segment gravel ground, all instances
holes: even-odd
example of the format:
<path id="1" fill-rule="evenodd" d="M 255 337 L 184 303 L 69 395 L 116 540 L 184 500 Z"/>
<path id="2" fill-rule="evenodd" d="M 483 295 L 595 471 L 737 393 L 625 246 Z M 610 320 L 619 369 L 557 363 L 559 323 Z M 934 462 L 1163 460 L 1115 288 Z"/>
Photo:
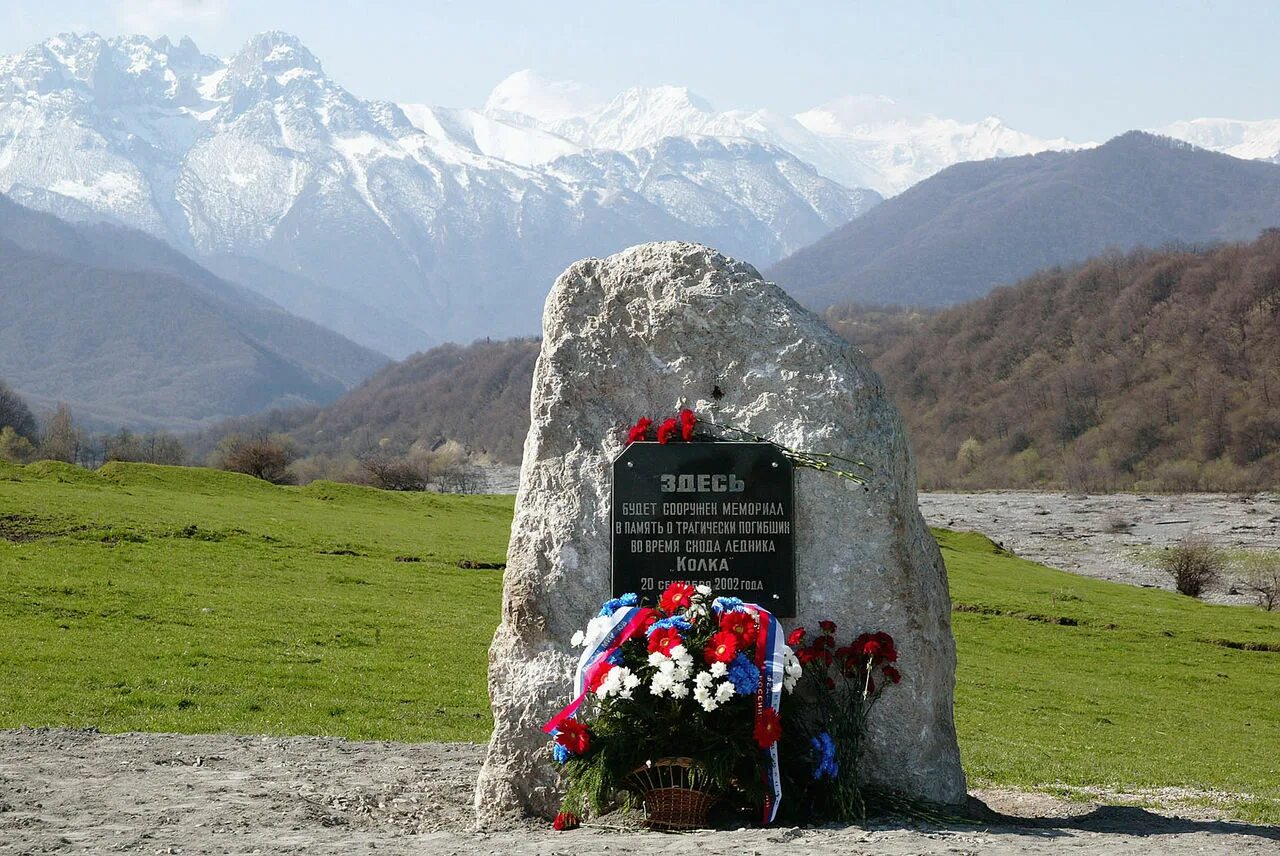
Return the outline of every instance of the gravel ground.
<path id="1" fill-rule="evenodd" d="M 1116 494 L 1089 496 L 1020 491 L 973 493 L 921 493 L 919 503 L 930 526 L 980 531 L 1020 556 L 1072 573 L 1140 586 L 1173 589 L 1172 579 L 1150 563 L 1151 552 L 1174 544 L 1185 535 L 1196 532 L 1226 550 L 1280 550 L 1280 494 L 1233 495 L 1217 494 L 1144 495 Z M 1250 594 L 1233 592 L 1231 579 L 1205 594 L 1204 600 L 1217 603 L 1248 604 L 1257 603 Z"/>
<path id="2" fill-rule="evenodd" d="M 483 833 L 471 830 L 471 793 L 483 750 L 478 745 L 361 743 L 322 738 L 269 738 L 225 735 L 101 734 L 90 731 L 28 729 L 0 732 L 0 853 L 289 854 L 554 854 L 606 852 L 648 854 L 773 854 L 988 854 L 1037 853 L 1105 854 L 1280 853 L 1280 827 L 1224 822 L 1203 807 L 1173 811 L 1061 801 L 1047 796 L 1009 791 L 979 791 L 975 795 L 993 810 L 983 822 L 942 826 L 903 824 L 815 829 L 773 828 L 677 835 L 589 828 L 557 834 L 543 822 Z M 1150 802 L 1160 795 L 1129 795 Z"/>

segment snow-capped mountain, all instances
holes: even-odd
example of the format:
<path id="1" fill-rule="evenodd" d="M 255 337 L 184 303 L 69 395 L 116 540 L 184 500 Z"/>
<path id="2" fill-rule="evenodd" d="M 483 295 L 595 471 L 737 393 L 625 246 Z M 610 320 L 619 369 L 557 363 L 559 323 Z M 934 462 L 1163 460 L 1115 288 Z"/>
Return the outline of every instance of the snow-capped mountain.
<path id="1" fill-rule="evenodd" d="M 227 61 L 203 54 L 188 40 L 60 36 L 0 62 L 0 192 L 67 218 L 114 220 L 164 238 L 218 272 L 364 344 L 398 356 L 439 341 L 535 332 L 550 279 L 571 260 L 647 240 L 678 237 L 704 241 L 762 265 L 810 242 L 879 201 L 875 192 L 841 186 L 782 148 L 749 140 L 649 141 L 626 153 L 586 152 L 562 135 L 501 116 L 502 91 L 489 112 L 411 107 L 358 99 L 326 75 L 318 59 L 287 33 L 263 33 Z M 552 87 L 542 101 L 530 102 L 531 87 L 508 86 L 506 98 L 557 122 L 588 103 L 574 87 Z"/>
<path id="2" fill-rule="evenodd" d="M 1210 118 L 1203 118 L 1173 123 L 1152 132 L 1185 141 L 1197 146 L 1244 159 L 1256 159 L 1280 163 L 1280 119 L 1254 121 Z"/>
<path id="3" fill-rule="evenodd" d="M 905 109 L 888 98 L 852 96 L 830 102 L 791 117 L 767 110 L 716 111 L 708 102 L 681 86 L 634 87 L 603 103 L 579 84 L 549 80 L 527 70 L 508 76 L 491 94 L 482 113 L 496 120 L 549 133 L 584 148 L 627 150 L 653 144 L 666 137 L 698 135 L 756 140 L 782 148 L 816 167 L 820 173 L 846 186 L 871 188 L 884 195 L 893 195 L 957 162 L 1079 147 L 1065 139 L 1042 139 L 1011 129 L 994 117 L 970 124 Z"/>

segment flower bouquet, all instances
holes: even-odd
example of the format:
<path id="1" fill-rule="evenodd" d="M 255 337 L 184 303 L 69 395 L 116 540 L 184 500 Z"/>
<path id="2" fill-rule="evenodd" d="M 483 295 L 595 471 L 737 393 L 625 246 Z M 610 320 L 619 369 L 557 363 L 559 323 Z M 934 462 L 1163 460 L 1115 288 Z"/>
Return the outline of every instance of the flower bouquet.
<path id="1" fill-rule="evenodd" d="M 576 817 L 606 812 L 620 791 L 643 804 L 651 828 L 681 829 L 705 826 L 711 806 L 721 802 L 743 809 L 763 806 L 766 823 L 776 810 L 780 786 L 775 745 L 781 736 L 780 693 L 793 687 L 801 674 L 800 661 L 786 649 L 778 621 L 766 611 L 735 598 L 712 597 L 710 588 L 675 582 L 665 590 L 655 608 L 641 606 L 633 593 L 610 601 L 571 642 L 583 649 L 577 670 L 575 700 L 548 724 L 554 758 L 563 764 L 568 786 L 561 814 Z"/>
<path id="2" fill-rule="evenodd" d="M 795 797 L 788 801 L 786 819 L 795 823 L 848 822 L 860 820 L 865 816 L 862 785 L 857 770 L 866 731 L 868 713 L 886 688 L 902 680 L 897 666 L 898 653 L 892 636 L 882 632 L 861 634 L 842 647 L 837 641 L 837 625 L 830 621 L 820 621 L 820 632 L 811 636 L 803 627 L 793 630 L 787 638 L 788 650 L 793 649 L 802 669 L 785 716 L 782 772 L 786 790 Z"/>

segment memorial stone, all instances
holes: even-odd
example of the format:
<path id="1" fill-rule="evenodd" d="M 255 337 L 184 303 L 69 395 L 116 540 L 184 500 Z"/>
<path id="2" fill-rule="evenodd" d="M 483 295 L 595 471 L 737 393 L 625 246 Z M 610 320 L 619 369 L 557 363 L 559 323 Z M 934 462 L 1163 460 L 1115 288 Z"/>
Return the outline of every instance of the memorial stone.
<path id="1" fill-rule="evenodd" d="M 681 576 L 714 583 L 717 576 L 736 583 L 745 600 L 761 592 L 791 627 L 829 616 L 841 622 L 842 635 L 883 629 L 897 639 L 903 680 L 872 712 L 862 768 L 867 781 L 911 796 L 956 805 L 966 797 L 953 720 L 955 651 L 945 567 L 917 506 L 915 469 L 899 414 L 865 357 L 751 267 L 698 244 L 666 242 L 634 247 L 611 257 L 578 261 L 559 277 L 548 296 L 503 591 L 500 622 L 490 650 L 489 686 L 495 726 L 475 795 L 478 822 L 489 826 L 513 814 L 554 815 L 560 799 L 560 780 L 541 726 L 566 703 L 576 656 L 567 641 L 621 584 Z M 626 429 L 638 416 L 665 417 L 685 406 L 709 423 L 735 426 L 794 449 L 835 453 L 867 464 L 865 487 L 811 468 L 796 467 L 790 508 L 717 509 L 705 521 L 737 521 L 768 532 L 670 533 L 677 541 L 771 540 L 776 564 L 751 550 L 680 543 L 670 552 L 634 548 L 618 524 L 698 522 L 691 509 L 613 508 L 618 490 L 632 502 L 732 503 L 733 489 L 770 491 L 724 461 L 699 466 L 678 456 L 720 454 L 719 444 L 638 443 L 626 450 Z M 614 474 L 629 461 L 660 477 L 646 499 L 626 492 L 644 488 Z M 674 474 L 673 491 L 663 492 L 660 476 Z"/>

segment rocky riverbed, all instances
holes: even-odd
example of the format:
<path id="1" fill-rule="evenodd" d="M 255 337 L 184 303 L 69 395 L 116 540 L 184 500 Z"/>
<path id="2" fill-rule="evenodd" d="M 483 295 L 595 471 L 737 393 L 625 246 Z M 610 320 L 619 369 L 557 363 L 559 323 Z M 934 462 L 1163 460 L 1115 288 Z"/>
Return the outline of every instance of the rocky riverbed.
<path id="1" fill-rule="evenodd" d="M 974 493 L 921 493 L 921 509 L 931 526 L 982 532 L 1018 555 L 1068 572 L 1140 586 L 1173 589 L 1172 579 L 1153 563 L 1158 552 L 1194 532 L 1229 553 L 1262 550 L 1280 550 L 1280 495 L 1179 494 L 1170 495 L 1112 494 L 1090 496 L 1047 492 L 1007 491 Z M 1202 598 L 1210 603 L 1255 604 L 1253 597 L 1237 587 L 1234 593 L 1231 574 Z"/>
<path id="2" fill-rule="evenodd" d="M 972 823 L 933 824 L 876 822 L 865 827 L 748 829 L 675 835 L 602 827 L 556 833 L 543 821 L 486 833 L 472 831 L 471 798 L 483 750 L 476 745 L 352 742 L 322 738 L 278 738 L 222 735 L 100 734 L 93 731 L 25 729 L 0 732 L 0 853 L 275 854 L 579 854 L 603 852 L 649 854 L 698 853 L 772 856 L 814 854 L 1009 854 L 1018 853 L 1137 854 L 1274 853 L 1280 850 L 1280 828 L 1224 821 L 1211 810 L 1194 806 L 1207 795 L 1180 792 L 1084 795 L 1084 802 L 1067 802 L 1040 794 L 979 790 L 975 794 L 991 811 Z"/>

